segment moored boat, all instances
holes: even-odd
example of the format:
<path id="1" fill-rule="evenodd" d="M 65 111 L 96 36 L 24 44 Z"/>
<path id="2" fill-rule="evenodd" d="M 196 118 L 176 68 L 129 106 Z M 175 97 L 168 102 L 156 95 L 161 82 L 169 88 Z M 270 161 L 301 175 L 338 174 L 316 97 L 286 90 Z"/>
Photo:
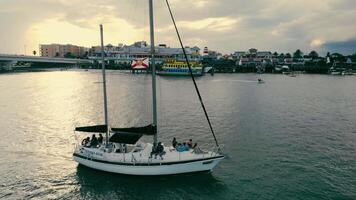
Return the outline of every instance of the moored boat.
<path id="1" fill-rule="evenodd" d="M 167 60 L 163 65 L 161 70 L 157 71 L 158 76 L 159 75 L 166 76 L 189 76 L 191 75 L 187 64 L 185 61 L 169 60 Z M 194 61 L 190 61 L 191 67 L 192 72 L 193 76 L 202 76 L 203 74 L 203 68 L 201 63 Z"/>

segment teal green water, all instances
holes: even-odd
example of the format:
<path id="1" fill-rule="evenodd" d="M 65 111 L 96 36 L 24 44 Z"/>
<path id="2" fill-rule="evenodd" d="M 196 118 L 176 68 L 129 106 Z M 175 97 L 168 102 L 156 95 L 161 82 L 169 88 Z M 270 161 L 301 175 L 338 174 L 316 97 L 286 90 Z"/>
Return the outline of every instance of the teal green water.
<path id="1" fill-rule="evenodd" d="M 301 75 L 294 78 L 281 75 L 261 75 L 266 84 L 257 84 L 258 74 L 219 74 L 201 77 L 197 80 L 213 123 L 214 128 L 227 156 L 211 173 L 190 174 L 158 177 L 140 177 L 119 175 L 95 171 L 78 165 L 73 161 L 71 156 L 76 137 L 73 132 L 74 126 L 102 123 L 102 101 L 100 71 L 67 71 L 59 72 L 6 74 L 0 75 L 0 199 L 185 199 L 356 199 L 356 77 L 337 77 L 322 75 Z M 168 144 L 174 135 L 181 141 L 192 138 L 205 148 L 214 143 L 191 83 L 188 78 L 161 77 L 158 81 L 160 140 Z M 127 126 L 147 123 L 150 119 L 150 77 L 145 75 L 133 75 L 109 70 L 108 74 L 110 123 L 113 126 Z M 151 137 L 142 139 L 150 142 Z"/>

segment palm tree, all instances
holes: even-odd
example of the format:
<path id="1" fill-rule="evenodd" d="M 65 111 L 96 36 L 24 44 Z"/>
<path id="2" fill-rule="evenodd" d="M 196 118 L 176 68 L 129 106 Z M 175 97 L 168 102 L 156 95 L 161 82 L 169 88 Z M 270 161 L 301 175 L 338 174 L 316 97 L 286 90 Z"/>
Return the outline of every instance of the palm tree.
<path id="1" fill-rule="evenodd" d="M 342 62 L 341 63 L 346 61 L 346 57 L 343 55 L 339 53 L 334 53 L 330 55 L 332 56 L 331 57 L 338 62 Z"/>
<path id="2" fill-rule="evenodd" d="M 302 58 L 303 54 L 303 52 L 299 49 L 297 49 L 296 52 L 293 53 L 293 57 L 296 58 Z"/>
<path id="3" fill-rule="evenodd" d="M 313 59 L 315 59 L 319 57 L 319 54 L 317 52 L 313 50 L 313 52 L 312 50 L 309 54 L 309 58 L 310 57 Z"/>

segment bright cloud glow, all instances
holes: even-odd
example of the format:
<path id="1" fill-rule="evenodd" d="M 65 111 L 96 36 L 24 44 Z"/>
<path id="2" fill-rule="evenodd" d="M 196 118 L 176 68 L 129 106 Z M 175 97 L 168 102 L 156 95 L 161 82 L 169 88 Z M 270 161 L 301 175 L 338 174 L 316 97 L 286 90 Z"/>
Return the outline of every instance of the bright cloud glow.
<path id="1" fill-rule="evenodd" d="M 206 0 L 195 0 L 197 1 L 193 1 L 194 5 L 199 8 L 201 8 L 205 7 L 208 3 L 208 1 Z"/>
<path id="2" fill-rule="evenodd" d="M 191 29 L 195 29 L 199 30 L 208 29 L 211 31 L 224 31 L 232 29 L 234 25 L 238 22 L 238 19 L 231 18 L 227 17 L 221 17 L 219 18 L 208 18 L 200 20 L 192 21 L 182 21 L 177 24 L 181 26 L 181 27 L 185 27 Z"/>
<path id="3" fill-rule="evenodd" d="M 220 32 L 227 31 L 233 29 L 235 25 L 239 22 L 239 19 L 236 19 L 228 17 L 222 17 L 220 18 L 208 18 L 200 20 L 190 21 L 178 21 L 177 24 L 178 27 L 193 30 L 207 31 Z M 159 29 L 156 31 L 163 32 L 175 29 L 174 28 L 173 24 L 169 26 L 162 29 Z"/>
<path id="4" fill-rule="evenodd" d="M 320 39 L 315 39 L 311 41 L 310 46 L 313 48 L 317 48 L 323 45 L 325 42 Z"/>
<path id="5" fill-rule="evenodd" d="M 91 46 L 100 44 L 99 25 L 104 21 L 98 20 L 94 23 L 97 27 L 91 27 L 89 28 L 77 26 L 70 23 L 61 21 L 57 19 L 51 19 L 38 24 L 34 24 L 29 30 L 27 34 L 30 38 L 28 39 L 35 45 L 41 43 L 48 43 L 77 44 L 90 47 Z M 118 44 L 117 38 L 120 37 L 124 41 L 132 43 L 142 38 L 142 35 L 139 30 L 135 29 L 132 25 L 128 24 L 125 20 L 119 19 L 111 19 L 110 22 L 104 23 L 104 39 L 106 43 Z M 124 29 L 120 29 L 120 27 L 125 27 Z"/>

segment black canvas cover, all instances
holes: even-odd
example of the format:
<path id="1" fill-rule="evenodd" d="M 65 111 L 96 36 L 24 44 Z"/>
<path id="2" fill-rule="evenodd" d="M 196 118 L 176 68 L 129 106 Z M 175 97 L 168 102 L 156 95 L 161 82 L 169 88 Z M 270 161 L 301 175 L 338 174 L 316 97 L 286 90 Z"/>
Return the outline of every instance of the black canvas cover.
<path id="1" fill-rule="evenodd" d="M 108 125 L 93 125 L 95 126 L 91 126 L 77 127 L 76 126 L 75 131 L 85 132 L 94 133 L 106 133 L 108 129 L 107 126 Z"/>
<path id="2" fill-rule="evenodd" d="M 144 135 L 136 133 L 120 132 L 116 132 L 111 136 L 109 140 L 110 142 L 126 144 L 134 144 Z"/>
<path id="3" fill-rule="evenodd" d="M 133 133 L 145 135 L 154 135 L 157 131 L 156 127 L 150 124 L 150 125 L 142 127 L 138 127 L 124 128 L 111 128 L 112 131 L 118 133 L 118 132 L 123 133 Z"/>

